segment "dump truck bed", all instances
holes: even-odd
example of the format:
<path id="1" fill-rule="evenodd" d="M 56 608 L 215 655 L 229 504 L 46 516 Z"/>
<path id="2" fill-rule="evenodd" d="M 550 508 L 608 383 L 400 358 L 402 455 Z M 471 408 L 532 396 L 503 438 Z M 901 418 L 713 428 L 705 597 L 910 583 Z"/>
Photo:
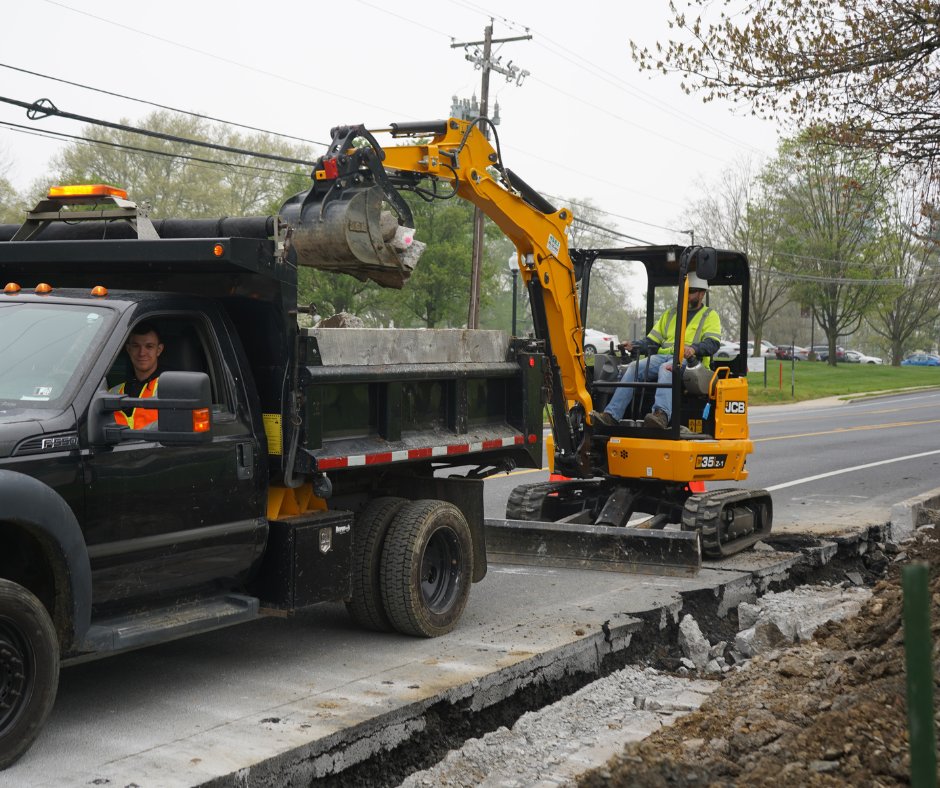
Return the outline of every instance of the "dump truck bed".
<path id="1" fill-rule="evenodd" d="M 541 467 L 542 427 L 537 356 L 519 351 L 505 332 L 461 329 L 426 329 L 312 328 L 301 330 L 303 367 L 300 375 L 307 403 L 305 447 L 320 471 L 332 471 L 413 462 L 427 462 L 449 465 L 506 464 Z"/>

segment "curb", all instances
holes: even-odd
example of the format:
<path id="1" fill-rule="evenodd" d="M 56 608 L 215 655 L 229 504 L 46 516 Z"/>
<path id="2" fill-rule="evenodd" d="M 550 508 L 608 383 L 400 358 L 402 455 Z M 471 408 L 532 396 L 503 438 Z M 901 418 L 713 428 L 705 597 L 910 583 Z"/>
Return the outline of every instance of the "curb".
<path id="1" fill-rule="evenodd" d="M 911 537 L 917 528 L 935 522 L 936 510 L 940 509 L 940 488 L 933 490 L 911 498 L 896 504 L 892 507 L 890 516 L 891 536 L 897 543 Z"/>

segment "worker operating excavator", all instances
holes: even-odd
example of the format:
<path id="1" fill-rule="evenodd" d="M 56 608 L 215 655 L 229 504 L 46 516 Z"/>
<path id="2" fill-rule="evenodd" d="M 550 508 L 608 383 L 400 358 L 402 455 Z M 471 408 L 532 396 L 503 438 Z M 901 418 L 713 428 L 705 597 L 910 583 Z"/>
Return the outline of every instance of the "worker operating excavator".
<path id="1" fill-rule="evenodd" d="M 648 381 L 657 381 L 662 386 L 657 388 L 652 411 L 645 416 L 643 427 L 668 428 L 671 416 L 672 404 L 671 387 L 674 363 L 673 353 L 678 315 L 676 309 L 668 309 L 645 338 L 636 342 L 626 342 L 621 345 L 626 351 L 639 353 L 639 357 L 629 364 L 621 379 L 621 383 L 636 382 L 641 375 Z M 700 363 L 707 367 L 711 356 L 718 350 L 721 339 L 721 321 L 717 311 L 704 305 L 709 283 L 692 272 L 688 277 L 687 317 L 682 368 Z M 609 427 L 615 426 L 622 418 L 634 395 L 634 386 L 618 387 L 604 411 L 592 411 L 592 420 Z"/>

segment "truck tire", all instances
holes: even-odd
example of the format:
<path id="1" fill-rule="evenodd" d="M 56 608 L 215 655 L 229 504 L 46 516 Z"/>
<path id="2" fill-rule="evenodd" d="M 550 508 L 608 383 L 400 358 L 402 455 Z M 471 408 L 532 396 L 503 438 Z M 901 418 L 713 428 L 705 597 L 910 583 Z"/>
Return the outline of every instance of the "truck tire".
<path id="1" fill-rule="evenodd" d="M 31 745 L 44 725 L 55 699 L 59 676 L 59 644 L 51 618 L 42 603 L 27 589 L 6 579 L 0 579 L 0 769 L 5 769 L 16 761 Z"/>
<path id="2" fill-rule="evenodd" d="M 415 636 L 434 637 L 445 634 L 454 628 L 464 609 L 469 595 L 473 565 L 472 541 L 469 527 L 461 511 L 450 503 L 438 500 L 420 500 L 406 504 L 398 513 L 392 523 L 384 544 L 381 565 L 381 585 L 383 604 L 392 626 L 401 633 Z"/>
<path id="3" fill-rule="evenodd" d="M 353 619 L 364 628 L 376 631 L 392 631 L 393 627 L 384 609 L 382 601 L 380 570 L 383 544 L 390 524 L 399 511 L 407 502 L 405 498 L 391 497 L 382 497 L 373 500 L 357 515 L 352 534 L 351 577 L 351 598 L 346 603 L 347 610 Z"/>

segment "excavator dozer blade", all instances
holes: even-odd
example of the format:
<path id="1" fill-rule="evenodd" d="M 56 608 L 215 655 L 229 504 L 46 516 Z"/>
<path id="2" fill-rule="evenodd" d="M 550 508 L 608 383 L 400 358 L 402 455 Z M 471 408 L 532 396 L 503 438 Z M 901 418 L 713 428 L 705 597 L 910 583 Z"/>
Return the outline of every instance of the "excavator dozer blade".
<path id="1" fill-rule="evenodd" d="M 293 227 L 292 242 L 298 264 L 318 269 L 349 274 L 362 281 L 373 280 L 385 287 L 400 289 L 409 277 L 426 245 L 415 240 L 413 228 L 401 227 L 393 213 L 383 208 L 385 200 L 383 189 L 376 185 L 358 187 L 348 187 L 340 192 L 308 193 L 288 200 L 281 209 L 281 216 Z"/>
<path id="2" fill-rule="evenodd" d="M 692 576 L 701 568 L 702 558 L 700 536 L 696 532 L 522 520 L 485 519 L 485 535 L 488 560 L 497 563 L 589 569 L 617 572 Z"/>

